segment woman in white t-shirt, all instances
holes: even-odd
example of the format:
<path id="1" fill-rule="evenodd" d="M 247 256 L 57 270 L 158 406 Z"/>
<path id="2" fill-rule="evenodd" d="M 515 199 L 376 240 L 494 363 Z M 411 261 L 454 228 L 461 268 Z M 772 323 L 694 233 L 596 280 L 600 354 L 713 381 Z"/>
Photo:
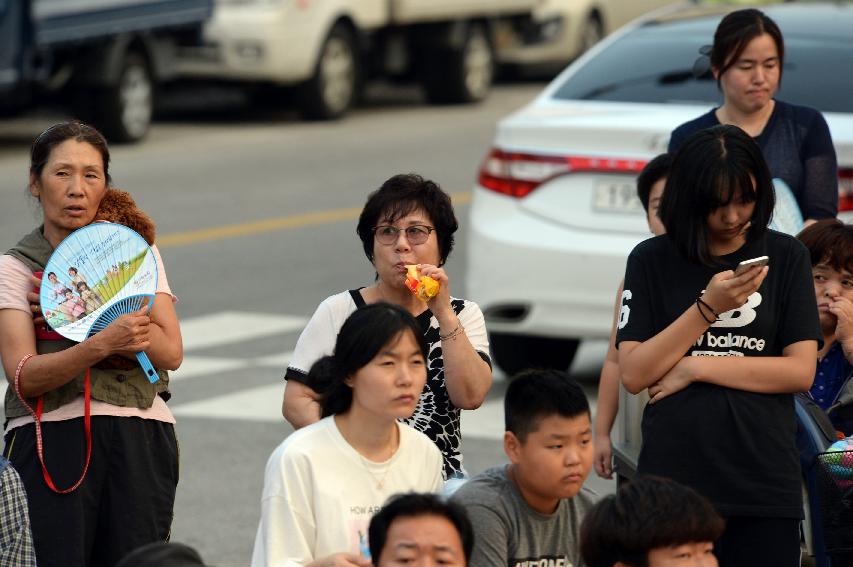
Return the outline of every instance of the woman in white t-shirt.
<path id="1" fill-rule="evenodd" d="M 312 367 L 308 377 L 325 391 L 320 403 L 328 417 L 294 432 L 273 452 L 267 464 L 261 506 L 261 516 L 252 559 L 253 567 L 278 566 L 370 566 L 367 530 L 371 518 L 391 495 L 403 492 L 436 492 L 442 485 L 442 455 L 425 435 L 398 421 L 412 415 L 427 377 L 426 365 L 427 347 L 416 320 L 400 306 L 377 302 L 352 313 L 342 326 L 332 355 L 320 358 Z"/>
<path id="2" fill-rule="evenodd" d="M 307 380 L 307 371 L 318 358 L 331 353 L 337 333 L 346 317 L 359 307 L 381 301 L 399 305 L 416 318 L 429 348 L 427 359 L 428 377 L 415 412 L 406 422 L 429 437 L 443 453 L 445 478 L 465 475 L 462 464 L 460 419 L 461 409 L 475 409 L 482 404 L 491 386 L 492 378 L 488 342 L 483 314 L 477 304 L 472 301 L 451 297 L 449 277 L 443 266 L 451 252 L 458 225 L 449 196 L 434 182 L 413 174 L 394 175 L 369 196 L 360 216 L 357 230 L 364 252 L 375 271 L 375 280 L 372 285 L 341 292 L 329 297 L 321 303 L 300 336 L 285 375 L 287 382 L 283 403 L 283 415 L 296 429 L 315 422 L 321 418 L 318 386 Z M 420 300 L 406 286 L 407 265 L 418 265 L 420 275 L 432 277 L 440 283 L 439 293 L 427 301 Z"/>

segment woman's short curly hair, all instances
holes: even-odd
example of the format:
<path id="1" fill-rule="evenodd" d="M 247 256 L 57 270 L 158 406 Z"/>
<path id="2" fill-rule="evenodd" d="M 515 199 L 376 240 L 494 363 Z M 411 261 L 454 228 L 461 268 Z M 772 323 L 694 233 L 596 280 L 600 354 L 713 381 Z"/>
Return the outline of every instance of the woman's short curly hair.
<path id="1" fill-rule="evenodd" d="M 454 242 L 454 234 L 459 227 L 449 196 L 438 184 L 419 175 L 411 173 L 395 175 L 384 182 L 380 188 L 370 194 L 360 216 L 357 227 L 357 233 L 361 239 L 366 256 L 372 263 L 374 258 L 374 230 L 377 225 L 385 223 L 390 224 L 420 208 L 427 214 L 435 229 L 439 247 L 440 265 L 445 263 L 452 250 Z"/>

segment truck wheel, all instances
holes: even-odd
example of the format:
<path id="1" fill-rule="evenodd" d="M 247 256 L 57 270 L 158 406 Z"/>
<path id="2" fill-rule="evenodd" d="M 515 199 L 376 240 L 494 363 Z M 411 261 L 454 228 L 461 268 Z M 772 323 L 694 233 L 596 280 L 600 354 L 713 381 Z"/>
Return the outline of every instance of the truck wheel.
<path id="1" fill-rule="evenodd" d="M 330 32 L 321 49 L 313 77 L 301 86 L 298 93 L 300 111 L 303 117 L 310 120 L 330 120 L 340 118 L 351 108 L 355 101 L 359 82 L 359 67 L 354 35 L 343 25 L 336 25 Z"/>
<path id="2" fill-rule="evenodd" d="M 427 55 L 423 79 L 423 84 L 428 100 L 436 104 L 476 102 L 485 99 L 491 88 L 495 66 L 493 49 L 485 28 L 479 24 L 470 24 L 461 48 L 450 50 L 436 49 Z"/>
<path id="3" fill-rule="evenodd" d="M 579 343 L 578 339 L 568 339 L 493 332 L 489 334 L 491 352 L 495 362 L 507 376 L 511 376 L 520 371 L 529 368 L 549 368 L 561 370 L 567 370 L 571 364 Z"/>
<path id="4" fill-rule="evenodd" d="M 100 91 L 94 110 L 96 123 L 108 139 L 118 142 L 135 142 L 143 138 L 149 130 L 153 114 L 154 96 L 154 87 L 152 75 L 145 58 L 137 53 L 128 53 L 126 57 L 117 83 Z"/>

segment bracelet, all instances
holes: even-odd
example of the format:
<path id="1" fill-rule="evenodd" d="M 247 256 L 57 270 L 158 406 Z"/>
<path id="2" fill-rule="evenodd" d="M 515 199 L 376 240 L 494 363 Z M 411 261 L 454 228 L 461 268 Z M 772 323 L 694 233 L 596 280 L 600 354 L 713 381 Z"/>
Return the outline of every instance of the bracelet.
<path id="1" fill-rule="evenodd" d="M 445 341 L 454 339 L 460 334 L 465 331 L 464 330 L 460 322 L 455 329 L 445 335 L 438 334 L 441 341 Z"/>
<path id="2" fill-rule="evenodd" d="M 709 310 L 714 316 L 717 321 L 719 319 L 719 315 L 708 303 L 703 300 L 701 294 L 697 299 L 698 302 L 703 306 Z"/>
<path id="3" fill-rule="evenodd" d="M 704 304 L 707 306 L 701 299 L 697 298 L 695 302 L 697 308 L 700 314 L 705 321 L 711 326 L 717 320 L 708 318 L 702 309 L 702 305 Z M 712 311 L 713 314 L 713 310 Z"/>
<path id="4" fill-rule="evenodd" d="M 24 366 L 29 360 L 35 356 L 34 354 L 27 354 L 20 360 L 18 364 L 15 372 L 13 385 L 15 389 L 15 391 L 23 401 L 23 397 L 20 394 L 20 384 L 19 384 L 22 372 Z"/>

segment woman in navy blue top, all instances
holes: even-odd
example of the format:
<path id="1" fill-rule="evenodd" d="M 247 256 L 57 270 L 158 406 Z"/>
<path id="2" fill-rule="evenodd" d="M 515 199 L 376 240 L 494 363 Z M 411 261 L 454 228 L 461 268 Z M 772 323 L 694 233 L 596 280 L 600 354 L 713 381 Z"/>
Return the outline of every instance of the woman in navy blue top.
<path id="1" fill-rule="evenodd" d="M 724 105 L 674 129 L 669 144 L 669 152 L 674 153 L 689 135 L 699 130 L 722 124 L 737 125 L 755 139 L 761 149 L 773 177 L 784 182 L 793 194 L 806 225 L 817 220 L 836 217 L 838 209 L 838 193 L 837 160 L 828 127 L 820 112 L 811 108 L 789 104 L 774 98 L 781 83 L 784 58 L 784 43 L 781 32 L 775 22 L 759 10 L 745 9 L 732 12 L 724 17 L 717 28 L 710 57 L 711 70 L 724 96 Z"/>

